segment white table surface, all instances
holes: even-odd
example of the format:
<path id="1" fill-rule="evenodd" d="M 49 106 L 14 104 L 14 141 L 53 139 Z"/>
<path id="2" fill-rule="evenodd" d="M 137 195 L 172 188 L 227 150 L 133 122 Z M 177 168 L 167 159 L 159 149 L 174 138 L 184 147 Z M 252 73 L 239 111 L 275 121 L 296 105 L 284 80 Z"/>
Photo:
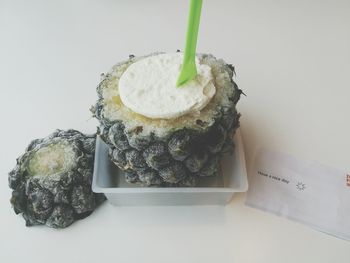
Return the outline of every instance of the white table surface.
<path id="1" fill-rule="evenodd" d="M 313 230 L 300 224 L 249 208 L 244 206 L 245 194 L 237 195 L 227 207 L 147 207 L 141 208 L 113 207 L 106 202 L 89 217 L 64 230 L 58 231 L 43 227 L 25 228 L 23 218 L 15 215 L 8 201 L 11 193 L 7 185 L 7 173 L 14 167 L 16 157 L 21 154 L 31 139 L 45 136 L 57 128 L 73 128 L 92 133 L 98 123 L 90 117 L 89 107 L 96 101 L 95 88 L 99 81 L 99 75 L 130 54 L 140 55 L 159 50 L 172 51 L 183 47 L 187 12 L 187 1 L 153 0 L 135 1 L 8 1 L 0 0 L 0 111 L 1 115 L 0 182 L 0 262 L 246 262 L 349 262 L 350 243 Z M 204 0 L 198 51 L 212 53 L 237 66 L 237 83 L 248 96 L 240 100 L 241 123 L 248 165 L 251 161 L 255 146 L 260 145 L 291 153 L 303 158 L 312 159 L 343 169 L 350 170 L 350 123 L 349 119 L 350 77 L 350 1 L 255 1 L 247 0 L 223 1 Z"/>

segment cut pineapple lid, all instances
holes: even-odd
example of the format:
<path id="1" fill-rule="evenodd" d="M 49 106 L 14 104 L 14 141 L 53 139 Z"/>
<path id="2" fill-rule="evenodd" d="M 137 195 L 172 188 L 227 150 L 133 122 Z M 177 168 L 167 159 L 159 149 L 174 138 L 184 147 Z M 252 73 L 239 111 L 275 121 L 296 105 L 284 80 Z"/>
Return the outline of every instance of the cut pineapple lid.
<path id="1" fill-rule="evenodd" d="M 198 112 L 206 106 L 215 94 L 216 90 L 213 81 L 213 77 L 211 69 L 208 65 L 200 64 L 198 59 L 196 59 L 197 73 L 197 77 L 193 80 L 180 87 L 176 87 L 176 83 L 181 67 L 183 58 L 183 54 L 179 52 L 175 53 L 160 54 L 142 59 L 130 65 L 120 78 L 119 83 L 119 91 L 121 100 L 126 107 L 137 113 L 149 118 L 160 119 L 170 119 L 179 117 L 186 114 Z"/>

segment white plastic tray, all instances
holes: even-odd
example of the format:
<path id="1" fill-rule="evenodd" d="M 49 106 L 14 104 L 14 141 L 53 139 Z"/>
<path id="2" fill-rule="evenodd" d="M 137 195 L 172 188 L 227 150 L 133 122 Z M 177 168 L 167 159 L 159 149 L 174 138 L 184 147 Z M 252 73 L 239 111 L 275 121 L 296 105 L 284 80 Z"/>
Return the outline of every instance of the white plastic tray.
<path id="1" fill-rule="evenodd" d="M 235 192 L 245 192 L 248 188 L 247 174 L 246 170 L 243 146 L 239 130 L 234 137 L 235 149 L 234 155 L 225 157 L 222 161 L 222 172 L 219 176 L 200 179 L 199 183 L 197 187 L 145 187 L 129 184 L 125 182 L 123 172 L 110 161 L 108 157 L 108 146 L 98 137 L 96 143 L 95 162 L 92 186 L 92 190 L 97 193 L 104 193 L 111 204 L 121 206 L 136 206 L 159 205 L 224 205 L 228 203 Z"/>

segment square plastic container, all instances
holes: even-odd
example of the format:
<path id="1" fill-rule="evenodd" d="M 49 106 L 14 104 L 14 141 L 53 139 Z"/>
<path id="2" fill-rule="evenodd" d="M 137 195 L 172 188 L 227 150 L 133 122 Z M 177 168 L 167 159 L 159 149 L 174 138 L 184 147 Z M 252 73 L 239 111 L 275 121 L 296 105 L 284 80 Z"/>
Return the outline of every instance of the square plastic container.
<path id="1" fill-rule="evenodd" d="M 247 191 L 248 187 L 247 175 L 243 147 L 239 129 L 234 137 L 235 151 L 233 155 L 224 157 L 221 164 L 221 174 L 215 177 L 200 178 L 198 186 L 194 187 L 144 187 L 130 184 L 125 181 L 123 172 L 114 164 L 109 160 L 108 153 L 108 146 L 98 137 L 96 143 L 95 160 L 92 189 L 96 193 L 104 193 L 110 203 L 117 206 L 141 206 L 164 205 L 225 205 L 230 201 L 234 193 Z"/>

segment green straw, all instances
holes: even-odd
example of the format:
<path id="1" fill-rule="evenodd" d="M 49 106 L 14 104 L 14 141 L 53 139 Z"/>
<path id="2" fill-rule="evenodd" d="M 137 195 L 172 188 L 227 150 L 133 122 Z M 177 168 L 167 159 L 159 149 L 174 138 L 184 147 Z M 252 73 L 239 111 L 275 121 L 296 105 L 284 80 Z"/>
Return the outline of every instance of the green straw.
<path id="1" fill-rule="evenodd" d="M 182 85 L 195 78 L 197 74 L 196 64 L 195 63 L 196 47 L 199 27 L 200 17 L 201 14 L 202 0 L 190 0 L 190 7 L 187 32 L 185 49 L 184 53 L 184 57 L 182 67 L 176 84 L 178 87 Z"/>

